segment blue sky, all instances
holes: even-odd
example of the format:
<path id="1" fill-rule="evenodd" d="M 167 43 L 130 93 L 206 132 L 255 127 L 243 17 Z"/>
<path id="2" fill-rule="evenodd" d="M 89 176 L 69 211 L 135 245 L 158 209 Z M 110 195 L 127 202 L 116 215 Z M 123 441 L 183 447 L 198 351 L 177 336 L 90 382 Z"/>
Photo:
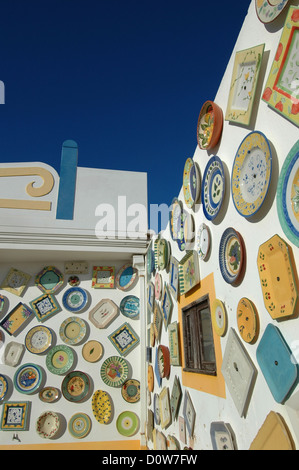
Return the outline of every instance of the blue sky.
<path id="1" fill-rule="evenodd" d="M 181 188 L 184 163 L 187 157 L 193 156 L 196 146 L 196 127 L 199 112 L 204 101 L 215 97 L 248 9 L 251 0 L 232 1 L 172 0 L 50 0 L 12 0 L 2 3 L 0 19 L 0 78 L 5 84 L 5 105 L 0 106 L 0 162 L 42 161 L 51 165 L 59 172 L 62 141 L 74 139 L 79 145 L 79 166 L 148 172 L 149 204 L 170 204 Z"/>

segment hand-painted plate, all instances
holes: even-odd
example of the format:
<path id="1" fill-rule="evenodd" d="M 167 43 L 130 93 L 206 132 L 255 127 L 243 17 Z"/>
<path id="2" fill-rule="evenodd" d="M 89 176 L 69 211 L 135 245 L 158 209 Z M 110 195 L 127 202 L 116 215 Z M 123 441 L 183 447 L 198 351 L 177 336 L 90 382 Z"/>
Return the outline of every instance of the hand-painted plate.
<path id="1" fill-rule="evenodd" d="M 42 402 L 49 403 L 53 403 L 59 400 L 60 394 L 59 390 L 57 388 L 49 386 L 50 387 L 46 387 L 39 392 L 39 398 Z"/>
<path id="2" fill-rule="evenodd" d="M 242 298 L 239 302 L 237 308 L 237 322 L 240 335 L 245 342 L 249 343 L 253 343 L 257 338 L 259 327 L 258 315 L 256 309 L 254 305 L 250 300 L 246 298 Z"/>
<path id="3" fill-rule="evenodd" d="M 271 179 L 272 169 L 272 154 L 270 145 L 265 135 L 256 131 L 249 134 L 242 142 L 236 154 L 233 166 L 231 180 L 231 186 L 234 205 L 239 214 L 245 217 L 250 217 L 256 213 L 261 207 L 268 192 Z"/>
<path id="4" fill-rule="evenodd" d="M 5 376 L 1 374 L 0 375 L 0 403 L 6 397 L 8 390 L 8 382 Z"/>
<path id="5" fill-rule="evenodd" d="M 281 14 L 283 10 L 286 6 L 289 0 L 255 0 L 256 9 L 257 15 L 260 21 L 265 24 L 271 23 L 273 21 Z"/>
<path id="6" fill-rule="evenodd" d="M 202 223 L 199 228 L 197 235 L 196 242 L 196 250 L 198 253 L 200 259 L 204 260 L 207 258 L 210 248 L 210 243 L 211 239 L 210 232 L 209 228 L 203 223 Z"/>
<path id="7" fill-rule="evenodd" d="M 92 409 L 94 416 L 99 423 L 102 424 L 109 424 L 111 420 L 112 416 L 112 403 L 110 399 L 108 394 L 104 391 L 100 390 L 97 390 L 94 394 L 92 398 Z"/>
<path id="8" fill-rule="evenodd" d="M 133 436 L 138 431 L 139 427 L 139 419 L 136 413 L 129 411 L 124 411 L 118 416 L 116 424 L 116 427 L 119 433 L 124 436 L 129 437 Z"/>
<path id="9" fill-rule="evenodd" d="M 130 264 L 125 264 L 119 271 L 116 277 L 115 281 L 116 285 L 119 289 L 123 291 L 127 291 L 129 289 L 134 285 L 137 280 L 138 276 L 138 273 L 136 269 L 129 263 Z"/>
<path id="10" fill-rule="evenodd" d="M 224 305 L 219 299 L 215 299 L 215 300 L 212 305 L 211 311 L 211 315 L 213 327 L 218 336 L 224 336 L 226 332 L 227 328 L 227 318 L 226 311 Z"/>
<path id="11" fill-rule="evenodd" d="M 78 413 L 74 415 L 73 415 L 70 420 L 68 424 L 68 429 L 70 433 L 74 438 L 81 439 L 85 438 L 89 433 L 91 429 L 91 420 L 89 416 L 87 414 L 83 413 Z"/>
<path id="12" fill-rule="evenodd" d="M 105 384 L 112 387 L 120 387 L 128 378 L 128 364 L 126 360 L 118 356 L 112 356 L 107 358 L 102 365 L 100 373 L 102 379 Z"/>
<path id="13" fill-rule="evenodd" d="M 14 376 L 14 386 L 17 391 L 24 394 L 31 394 L 37 391 L 41 384 L 43 377 L 43 371 L 39 366 L 35 364 L 28 363 L 21 366 L 16 372 Z"/>
<path id="14" fill-rule="evenodd" d="M 36 326 L 31 329 L 27 334 L 25 340 L 25 345 L 28 351 L 34 354 L 42 354 L 49 350 L 52 345 L 53 339 L 53 335 L 52 331 L 48 328 L 44 326 Z"/>
<path id="15" fill-rule="evenodd" d="M 65 399 L 71 402 L 78 403 L 82 402 L 86 397 L 90 389 L 90 381 L 88 375 L 80 371 L 73 371 L 68 373 L 64 379 L 61 387 L 62 393 Z"/>
<path id="16" fill-rule="evenodd" d="M 89 341 L 85 344 L 84 345 L 82 349 L 82 355 L 83 357 L 87 362 L 94 363 L 101 359 L 101 358 L 103 354 L 103 347 L 101 343 L 95 340 L 90 340 L 92 341 Z"/>
<path id="17" fill-rule="evenodd" d="M 299 247 L 299 140 L 290 151 L 282 167 L 278 183 L 277 194 L 277 210 L 281 226 L 285 234 L 289 240 Z"/>
<path id="18" fill-rule="evenodd" d="M 223 234 L 220 242 L 219 253 L 219 263 L 221 272 L 224 279 L 227 283 L 232 284 L 238 282 L 242 273 L 242 269 L 244 265 L 245 255 L 245 249 L 243 241 L 241 235 L 232 228 L 227 228 Z"/>
<path id="19" fill-rule="evenodd" d="M 64 308 L 74 313 L 78 313 L 82 311 L 86 305 L 88 300 L 87 294 L 85 290 L 79 287 L 74 287 L 67 289 L 63 296 L 63 300 L 62 300 Z"/>
<path id="20" fill-rule="evenodd" d="M 57 375 L 62 375 L 68 372 L 72 366 L 74 361 L 74 355 L 72 349 L 65 345 L 58 345 L 49 350 L 46 359 L 46 365 L 49 371 Z"/>
<path id="21" fill-rule="evenodd" d="M 86 335 L 87 331 L 87 327 L 85 321 L 77 317 L 69 317 L 61 324 L 59 332 L 60 337 L 65 344 L 71 345 L 75 345 L 79 343 L 83 340 Z"/>
<path id="22" fill-rule="evenodd" d="M 202 201 L 204 214 L 207 219 L 211 220 L 215 219 L 219 212 L 223 202 L 225 191 L 225 177 L 223 164 L 218 156 L 213 156 L 208 162 L 204 172 L 202 188 L 202 193 L 201 197 Z"/>
<path id="23" fill-rule="evenodd" d="M 197 163 L 190 158 L 188 158 L 185 163 L 183 178 L 183 191 L 186 204 L 188 208 L 192 208 L 198 200 L 200 193 L 201 186 L 200 175 L 199 169 Z"/>
<path id="24" fill-rule="evenodd" d="M 120 309 L 123 315 L 127 317 L 133 319 L 137 319 L 135 318 L 139 317 L 140 311 L 140 300 L 137 296 L 129 295 L 122 299 L 121 303 L 120 304 Z"/>
<path id="25" fill-rule="evenodd" d="M 45 439 L 50 439 L 54 437 L 58 432 L 60 427 L 60 420 L 58 414 L 55 413 L 51 411 L 48 411 L 44 413 L 38 418 L 36 425 L 36 430 L 39 436 Z"/>
<path id="26" fill-rule="evenodd" d="M 130 379 L 125 382 L 122 387 L 121 392 L 122 396 L 124 400 L 130 403 L 135 403 L 139 401 L 140 399 L 140 383 L 139 381 L 134 379 Z"/>

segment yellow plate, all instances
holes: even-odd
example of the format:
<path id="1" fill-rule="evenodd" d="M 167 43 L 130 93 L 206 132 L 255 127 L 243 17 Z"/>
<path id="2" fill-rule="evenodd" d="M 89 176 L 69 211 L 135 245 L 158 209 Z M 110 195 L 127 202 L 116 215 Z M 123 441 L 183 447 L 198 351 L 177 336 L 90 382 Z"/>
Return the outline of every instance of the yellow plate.
<path id="1" fill-rule="evenodd" d="M 254 305 L 250 300 L 246 298 L 242 298 L 239 302 L 237 308 L 237 320 L 239 332 L 243 340 L 248 343 L 253 343 L 257 339 L 258 333 L 258 317 L 256 309 Z"/>
<path id="2" fill-rule="evenodd" d="M 227 326 L 227 317 L 224 305 L 219 299 L 215 299 L 215 300 L 212 305 L 212 313 L 211 311 L 212 321 L 213 327 L 218 336 L 224 336 L 226 332 Z"/>

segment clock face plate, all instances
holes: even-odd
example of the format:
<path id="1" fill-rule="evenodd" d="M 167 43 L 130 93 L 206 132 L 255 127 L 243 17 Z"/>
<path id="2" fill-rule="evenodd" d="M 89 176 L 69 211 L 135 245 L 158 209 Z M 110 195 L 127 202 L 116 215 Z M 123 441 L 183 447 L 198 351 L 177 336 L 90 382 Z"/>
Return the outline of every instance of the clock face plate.
<path id="1" fill-rule="evenodd" d="M 68 310 L 72 312 L 77 313 L 83 310 L 85 307 L 87 303 L 88 297 L 87 299 L 87 294 L 85 290 L 79 287 L 75 287 L 68 289 L 65 293 L 63 297 L 63 306 Z"/>

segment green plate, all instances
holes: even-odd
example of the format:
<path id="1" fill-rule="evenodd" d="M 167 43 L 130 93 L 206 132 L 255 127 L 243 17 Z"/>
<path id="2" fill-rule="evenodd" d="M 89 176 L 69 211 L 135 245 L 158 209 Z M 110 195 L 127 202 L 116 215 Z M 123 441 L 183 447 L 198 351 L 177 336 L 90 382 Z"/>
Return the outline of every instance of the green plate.
<path id="1" fill-rule="evenodd" d="M 139 425 L 139 419 L 137 415 L 133 412 L 129 411 L 125 411 L 119 415 L 117 419 L 116 426 L 117 429 L 120 434 L 127 437 L 133 436 L 138 431 Z"/>
<path id="2" fill-rule="evenodd" d="M 72 349 L 67 346 L 63 345 L 57 345 L 50 350 L 47 355 L 46 360 L 46 365 L 49 371 L 57 375 L 62 375 L 69 371 L 73 364 L 74 360 L 74 355 Z"/>
<path id="3" fill-rule="evenodd" d="M 113 356 L 106 359 L 102 365 L 101 370 L 101 377 L 104 383 L 109 386 L 114 387 L 118 387 L 122 385 L 127 380 L 128 376 L 128 364 L 126 360 L 118 356 Z"/>
<path id="4" fill-rule="evenodd" d="M 65 399 L 71 402 L 75 402 L 77 403 L 82 402 L 88 393 L 90 388 L 90 381 L 87 375 L 80 371 L 73 371 L 69 373 L 64 379 L 62 383 L 61 390 L 62 388 L 62 393 Z"/>
<path id="5" fill-rule="evenodd" d="M 68 424 L 68 428 L 70 433 L 74 438 L 81 439 L 86 437 L 89 433 L 91 429 L 91 421 L 90 417 L 86 414 L 82 413 L 76 413 L 78 414 L 73 415 L 70 420 Z"/>

